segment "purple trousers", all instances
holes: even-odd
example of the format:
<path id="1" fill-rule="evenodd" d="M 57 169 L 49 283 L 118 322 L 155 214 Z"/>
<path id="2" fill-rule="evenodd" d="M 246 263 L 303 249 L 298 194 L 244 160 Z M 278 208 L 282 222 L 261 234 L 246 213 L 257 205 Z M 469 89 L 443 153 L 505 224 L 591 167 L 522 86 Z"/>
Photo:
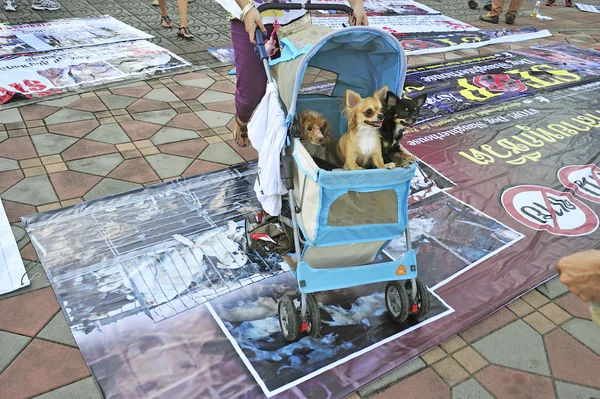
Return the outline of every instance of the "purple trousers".
<path id="1" fill-rule="evenodd" d="M 262 99 L 265 93 L 267 80 L 263 65 L 260 59 L 254 52 L 254 46 L 249 40 L 248 34 L 245 29 L 245 25 L 240 20 L 231 20 L 231 36 L 234 54 L 237 84 L 236 82 L 235 102 L 236 114 L 241 122 L 248 122 L 252 114 Z M 270 24 L 265 26 L 269 35 L 274 27 Z"/>

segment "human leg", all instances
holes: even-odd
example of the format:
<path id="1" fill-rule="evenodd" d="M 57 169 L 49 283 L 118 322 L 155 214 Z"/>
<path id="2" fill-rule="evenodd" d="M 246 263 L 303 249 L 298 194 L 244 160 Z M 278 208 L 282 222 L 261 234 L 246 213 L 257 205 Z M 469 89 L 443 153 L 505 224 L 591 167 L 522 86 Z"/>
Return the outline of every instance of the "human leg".
<path id="1" fill-rule="evenodd" d="M 520 8 L 521 8 L 523 1 L 524 0 L 511 0 L 506 15 L 506 23 L 509 24 L 513 24 Z"/>
<path id="2" fill-rule="evenodd" d="M 168 14 L 167 5 L 167 0 L 159 0 L 159 4 L 161 12 L 161 26 L 164 28 L 168 29 L 172 28 L 172 24 L 170 18 Z"/>
<path id="3" fill-rule="evenodd" d="M 188 0 L 177 0 L 177 3 L 180 16 L 180 26 L 178 32 L 178 36 L 189 40 L 195 37 L 191 33 L 187 27 L 187 18 Z"/>
<path id="4" fill-rule="evenodd" d="M 504 5 L 504 0 L 492 0 L 492 5 L 491 10 L 487 15 L 483 15 L 478 18 L 482 21 L 497 24 L 499 21 L 499 17 L 502 12 Z"/>

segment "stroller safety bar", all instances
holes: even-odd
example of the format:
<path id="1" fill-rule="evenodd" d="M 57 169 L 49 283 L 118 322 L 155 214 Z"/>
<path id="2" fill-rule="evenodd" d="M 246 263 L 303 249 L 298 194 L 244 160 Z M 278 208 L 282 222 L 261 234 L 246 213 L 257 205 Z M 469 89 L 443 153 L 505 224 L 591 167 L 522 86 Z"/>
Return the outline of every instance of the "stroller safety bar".
<path id="1" fill-rule="evenodd" d="M 260 13 L 271 10 L 315 10 L 338 11 L 346 12 L 349 16 L 353 14 L 353 9 L 347 5 L 339 4 L 327 4 L 311 3 L 310 0 L 304 4 L 300 3 L 264 3 L 258 6 L 257 9 Z"/>

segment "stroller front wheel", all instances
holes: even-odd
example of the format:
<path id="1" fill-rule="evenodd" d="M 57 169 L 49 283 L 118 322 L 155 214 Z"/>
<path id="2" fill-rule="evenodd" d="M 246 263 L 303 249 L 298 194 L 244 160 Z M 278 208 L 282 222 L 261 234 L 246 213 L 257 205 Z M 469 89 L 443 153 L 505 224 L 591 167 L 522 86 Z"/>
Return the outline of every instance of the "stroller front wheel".
<path id="1" fill-rule="evenodd" d="M 401 281 L 391 281 L 393 282 L 388 282 L 385 291 L 385 297 L 386 307 L 391 318 L 398 323 L 402 323 L 408 318 L 410 306 L 408 295 L 404 283 Z"/>
<path id="2" fill-rule="evenodd" d="M 279 321 L 281 330 L 284 337 L 287 341 L 292 342 L 296 341 L 299 338 L 301 330 L 301 322 L 299 314 L 294 303 L 293 296 L 290 294 L 285 294 L 280 300 L 278 305 Z"/>
<path id="3" fill-rule="evenodd" d="M 424 284 L 418 279 L 416 279 L 416 285 L 417 291 L 416 300 L 417 310 L 410 315 L 418 321 L 422 321 L 426 317 L 429 312 L 430 306 L 430 299 L 428 291 Z M 412 298 L 412 285 L 409 280 L 406 285 L 408 298 Z"/>
<path id="4" fill-rule="evenodd" d="M 321 326 L 321 322 L 320 311 L 318 303 L 314 295 L 312 294 L 307 294 L 307 298 L 308 318 L 309 324 L 307 332 L 309 336 L 314 337 L 318 337 L 320 332 Z"/>

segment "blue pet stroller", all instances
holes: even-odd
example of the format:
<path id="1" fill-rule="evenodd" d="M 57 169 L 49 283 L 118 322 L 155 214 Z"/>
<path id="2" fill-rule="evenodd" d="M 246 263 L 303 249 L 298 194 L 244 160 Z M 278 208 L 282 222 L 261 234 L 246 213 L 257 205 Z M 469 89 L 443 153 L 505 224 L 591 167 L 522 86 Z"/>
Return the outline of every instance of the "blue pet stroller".
<path id="1" fill-rule="evenodd" d="M 397 93 L 401 92 L 405 80 L 407 60 L 400 43 L 390 34 L 380 29 L 367 27 L 354 27 L 336 30 L 315 26 L 308 26 L 281 39 L 282 54 L 294 55 L 271 66 L 263 44 L 262 34 L 258 30 L 256 52 L 262 60 L 269 82 L 276 81 L 280 101 L 287 112 L 287 146 L 283 149 L 281 169 L 291 212 L 291 225 L 293 229 L 296 261 L 292 268 L 298 282 L 299 292 L 285 294 L 279 301 L 279 317 L 281 330 L 286 340 L 295 341 L 303 334 L 318 336 L 321 324 L 319 306 L 313 293 L 388 281 L 385 291 L 385 303 L 391 318 L 400 323 L 411 317 L 421 321 L 429 312 L 429 296 L 426 287 L 417 278 L 416 254 L 412 248 L 408 226 L 408 200 L 411 180 L 416 170 L 416 163 L 407 168 L 348 171 L 338 170 L 329 171 L 319 168 L 300 141 L 297 115 L 308 109 L 322 113 L 329 122 L 332 138 L 341 136 L 347 129 L 346 119 L 340 110 L 340 102 L 348 88 L 367 98 L 384 86 Z M 341 11 L 353 15 L 350 7 L 334 4 L 265 3 L 258 7 L 258 11 L 296 9 Z M 407 252 L 402 259 L 372 264 L 388 243 L 403 235 L 406 239 Z M 329 82 L 335 80 L 334 88 L 327 94 L 300 94 L 309 83 Z"/>

